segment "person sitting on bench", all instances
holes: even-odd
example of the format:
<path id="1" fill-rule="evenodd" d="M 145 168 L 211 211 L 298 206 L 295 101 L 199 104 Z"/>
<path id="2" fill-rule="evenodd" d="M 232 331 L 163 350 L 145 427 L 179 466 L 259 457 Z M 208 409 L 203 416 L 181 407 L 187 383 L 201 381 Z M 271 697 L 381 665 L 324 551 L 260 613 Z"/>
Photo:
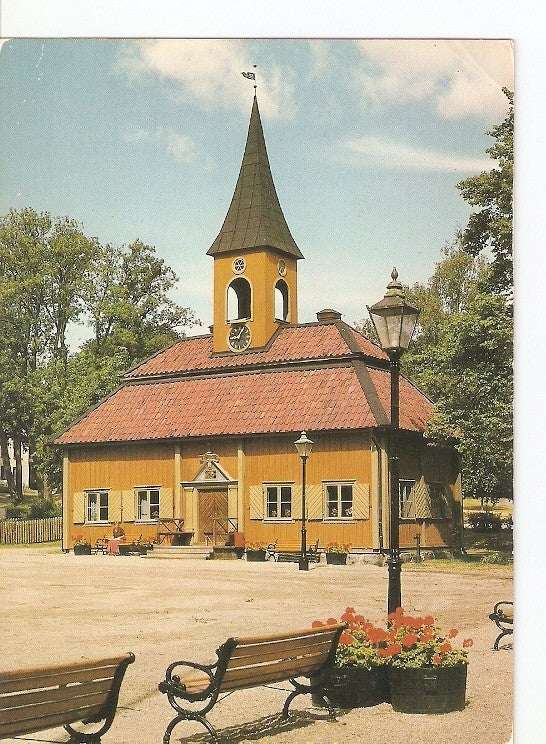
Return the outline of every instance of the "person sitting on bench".
<path id="1" fill-rule="evenodd" d="M 119 543 L 125 541 L 125 533 L 120 523 L 119 522 L 114 525 L 113 532 L 113 538 L 108 541 L 107 550 L 107 554 L 112 555 L 119 555 Z"/>

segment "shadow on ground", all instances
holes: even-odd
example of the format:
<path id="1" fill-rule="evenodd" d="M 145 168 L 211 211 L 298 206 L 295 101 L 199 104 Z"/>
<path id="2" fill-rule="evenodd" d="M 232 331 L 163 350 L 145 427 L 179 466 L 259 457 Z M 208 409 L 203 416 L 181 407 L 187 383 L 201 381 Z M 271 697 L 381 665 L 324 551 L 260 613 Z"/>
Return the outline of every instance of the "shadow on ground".
<path id="1" fill-rule="evenodd" d="M 227 743 L 235 744 L 244 740 L 258 740 L 264 737 L 277 735 L 283 732 L 306 728 L 322 720 L 327 720 L 326 714 L 321 712 L 313 713 L 306 711 L 293 711 L 287 720 L 283 720 L 279 714 L 269 715 L 240 725 L 217 729 L 217 735 L 222 744 Z M 183 731 L 184 721 L 174 730 L 171 737 L 172 744 L 203 744 L 212 740 L 209 732 L 197 733 L 180 737 L 180 733 Z M 345 713 L 336 709 L 336 717 L 340 718 Z"/>

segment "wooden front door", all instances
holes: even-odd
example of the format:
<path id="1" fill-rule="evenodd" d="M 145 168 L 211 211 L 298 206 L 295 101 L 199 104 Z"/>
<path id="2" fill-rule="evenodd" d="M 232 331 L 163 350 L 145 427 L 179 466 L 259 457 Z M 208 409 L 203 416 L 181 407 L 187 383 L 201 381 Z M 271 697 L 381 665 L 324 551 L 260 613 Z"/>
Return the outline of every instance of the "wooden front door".
<path id="1" fill-rule="evenodd" d="M 198 542 L 201 544 L 224 545 L 227 539 L 228 515 L 228 492 L 226 488 L 221 490 L 204 490 L 199 492 L 199 527 Z"/>

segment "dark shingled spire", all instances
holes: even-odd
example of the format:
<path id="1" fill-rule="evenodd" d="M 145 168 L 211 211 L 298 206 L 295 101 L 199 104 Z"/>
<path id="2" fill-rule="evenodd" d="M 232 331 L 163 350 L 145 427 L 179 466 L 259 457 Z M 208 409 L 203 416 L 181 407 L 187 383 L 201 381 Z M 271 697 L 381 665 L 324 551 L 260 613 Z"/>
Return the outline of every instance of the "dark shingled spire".
<path id="1" fill-rule="evenodd" d="M 253 104 L 245 150 L 239 175 L 232 200 L 221 231 L 206 254 L 214 256 L 218 254 L 247 248 L 262 247 L 270 247 L 296 258 L 304 258 L 292 237 L 281 209 L 271 174 L 256 96 L 254 96 Z"/>

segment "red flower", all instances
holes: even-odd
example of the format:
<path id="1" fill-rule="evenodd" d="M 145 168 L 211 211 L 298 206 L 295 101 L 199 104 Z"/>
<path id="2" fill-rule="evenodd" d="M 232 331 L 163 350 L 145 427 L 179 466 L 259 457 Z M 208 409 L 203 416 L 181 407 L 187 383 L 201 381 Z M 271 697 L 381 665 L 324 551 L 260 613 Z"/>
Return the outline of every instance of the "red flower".
<path id="1" fill-rule="evenodd" d="M 361 615 L 357 615 L 354 617 L 354 621 L 358 623 L 365 623 L 366 621 L 366 619 Z"/>
<path id="2" fill-rule="evenodd" d="M 449 631 L 448 636 L 449 638 L 453 638 L 457 636 L 458 632 L 458 630 L 454 628 L 453 628 Z"/>
<path id="3" fill-rule="evenodd" d="M 353 622 L 354 618 L 354 616 L 350 613 L 346 611 L 346 612 L 341 615 L 341 621 L 346 622 Z"/>
<path id="4" fill-rule="evenodd" d="M 324 627 L 324 623 L 320 621 L 317 620 L 313 621 L 311 628 L 319 628 Z"/>
<path id="5" fill-rule="evenodd" d="M 473 644 L 473 640 L 471 639 L 465 639 L 462 644 L 463 648 L 468 648 L 472 646 Z"/>
<path id="6" fill-rule="evenodd" d="M 356 612 L 354 607 L 347 607 L 345 611 L 347 613 L 355 614 L 354 613 Z"/>
<path id="7" fill-rule="evenodd" d="M 388 649 L 380 648 L 376 650 L 376 652 L 379 657 L 381 657 L 385 658 L 389 656 L 390 655 L 388 651 Z"/>
<path id="8" fill-rule="evenodd" d="M 434 656 L 432 660 L 433 664 L 438 665 L 440 665 L 442 660 L 440 654 L 439 656 L 438 654 Z"/>
<path id="9" fill-rule="evenodd" d="M 334 625 L 338 624 L 338 623 L 337 619 L 330 617 L 332 618 L 328 618 L 326 622 L 327 625 Z"/>
<path id="10" fill-rule="evenodd" d="M 400 644 L 396 643 L 388 646 L 386 650 L 386 655 L 389 656 L 394 656 L 400 654 L 402 650 L 402 646 Z"/>
<path id="11" fill-rule="evenodd" d="M 388 640 L 388 635 L 386 631 L 381 628 L 370 628 L 368 632 L 368 637 L 371 643 L 376 644 Z"/>
<path id="12" fill-rule="evenodd" d="M 344 645 L 350 645 L 352 644 L 354 639 L 352 635 L 346 632 L 342 632 L 339 639 L 339 644 Z"/>
<path id="13" fill-rule="evenodd" d="M 423 624 L 428 626 L 432 626 L 434 623 L 434 618 L 431 616 L 427 616 L 423 618 Z"/>
<path id="14" fill-rule="evenodd" d="M 452 647 L 450 643 L 445 642 L 438 647 L 438 652 L 441 653 L 447 653 L 451 651 L 452 651 Z"/>
<path id="15" fill-rule="evenodd" d="M 409 633 L 401 639 L 401 643 L 403 647 L 409 649 L 418 642 L 419 638 L 415 633 Z"/>

